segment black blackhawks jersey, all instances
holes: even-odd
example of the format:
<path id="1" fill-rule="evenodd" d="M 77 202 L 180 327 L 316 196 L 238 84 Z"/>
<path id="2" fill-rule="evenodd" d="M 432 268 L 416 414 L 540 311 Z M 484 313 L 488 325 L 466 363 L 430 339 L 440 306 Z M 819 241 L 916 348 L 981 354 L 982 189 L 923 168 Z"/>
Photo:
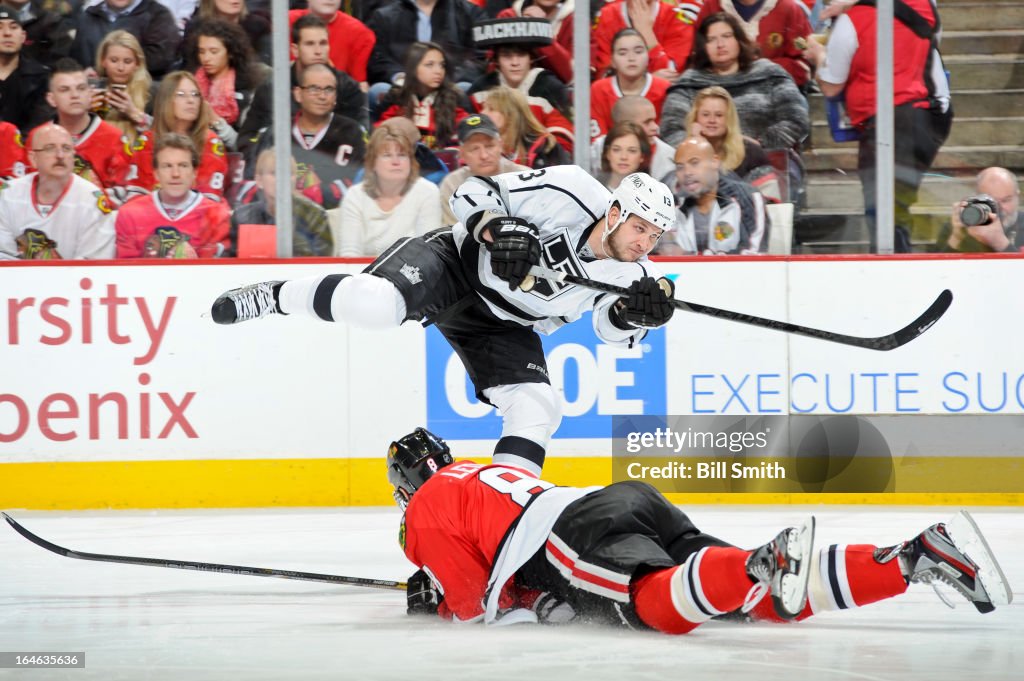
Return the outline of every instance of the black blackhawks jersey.
<path id="1" fill-rule="evenodd" d="M 610 343 L 632 343 L 643 337 L 644 331 L 624 331 L 613 326 L 608 319 L 607 310 L 618 298 L 578 286 L 539 280 L 531 291 L 509 290 L 508 284 L 491 273 L 490 253 L 470 235 L 464 224 L 483 211 L 523 218 L 538 227 L 542 249 L 542 265 L 549 268 L 626 287 L 633 281 L 645 276 L 660 277 L 660 273 L 646 257 L 638 262 L 624 262 L 608 258 L 598 259 L 586 244 L 588 237 L 604 215 L 611 193 L 597 180 L 574 164 L 536 170 L 502 174 L 489 178 L 471 177 L 457 189 L 450 200 L 451 209 L 459 222 L 453 226 L 453 235 L 472 285 L 498 318 L 517 322 L 547 334 L 581 317 L 584 312 L 594 309 L 594 328 L 599 338 Z"/>
<path id="2" fill-rule="evenodd" d="M 292 130 L 292 155 L 297 165 L 296 188 L 328 210 L 337 207 L 347 190 L 353 183 L 358 170 L 362 167 L 366 152 L 366 132 L 358 122 L 347 117 L 332 114 L 329 124 L 316 134 L 306 135 L 293 123 Z M 252 163 L 253 168 L 260 152 L 274 145 L 272 128 L 261 130 L 259 141 L 247 163 Z"/>

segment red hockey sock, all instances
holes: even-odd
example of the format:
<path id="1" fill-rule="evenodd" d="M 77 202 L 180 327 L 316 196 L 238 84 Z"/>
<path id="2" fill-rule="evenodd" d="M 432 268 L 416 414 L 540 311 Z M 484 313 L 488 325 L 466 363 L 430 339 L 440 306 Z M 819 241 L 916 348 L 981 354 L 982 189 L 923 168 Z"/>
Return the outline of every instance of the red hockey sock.
<path id="1" fill-rule="evenodd" d="M 808 587 L 808 603 L 797 619 L 801 620 L 824 611 L 855 608 L 903 593 L 908 589 L 896 559 L 882 565 L 874 559 L 875 545 L 831 545 L 818 551 L 813 562 L 809 567 L 811 571 Z M 755 620 L 782 621 L 774 612 L 769 598 L 765 599 L 749 613 Z"/>
<path id="2" fill-rule="evenodd" d="M 745 564 L 750 552 L 730 547 L 708 547 L 693 555 L 681 566 L 663 569 L 644 576 L 633 584 L 633 599 L 637 614 L 641 620 L 653 628 L 666 633 L 675 634 L 686 633 L 715 616 L 740 608 L 753 583 L 746 573 Z"/>

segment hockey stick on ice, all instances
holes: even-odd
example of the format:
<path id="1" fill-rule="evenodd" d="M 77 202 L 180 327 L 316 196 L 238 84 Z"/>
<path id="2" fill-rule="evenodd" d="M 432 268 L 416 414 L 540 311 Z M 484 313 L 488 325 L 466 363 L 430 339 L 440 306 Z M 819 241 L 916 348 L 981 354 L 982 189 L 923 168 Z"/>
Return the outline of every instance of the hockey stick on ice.
<path id="1" fill-rule="evenodd" d="M 310 581 L 393 590 L 406 590 L 407 586 L 405 582 L 274 569 L 199 562 L 125 556 L 79 552 L 56 545 L 32 533 L 17 522 L 6 513 L 2 513 L 5 520 L 22 536 L 38 546 L 64 557 L 86 560 L 150 566 L 207 572 L 215 572 L 239 575 L 272 577 L 295 580 Z"/>
<path id="2" fill-rule="evenodd" d="M 913 322 L 893 333 L 871 338 L 852 336 L 732 311 L 676 299 L 672 301 L 676 308 L 690 312 L 828 341 L 872 350 L 887 351 L 900 347 L 920 336 L 944 314 L 953 300 L 953 293 L 947 289 L 942 291 L 932 304 Z M 538 266 L 532 266 L 529 275 L 557 282 L 572 284 L 591 289 L 621 296 L 628 295 L 627 288 Z"/>

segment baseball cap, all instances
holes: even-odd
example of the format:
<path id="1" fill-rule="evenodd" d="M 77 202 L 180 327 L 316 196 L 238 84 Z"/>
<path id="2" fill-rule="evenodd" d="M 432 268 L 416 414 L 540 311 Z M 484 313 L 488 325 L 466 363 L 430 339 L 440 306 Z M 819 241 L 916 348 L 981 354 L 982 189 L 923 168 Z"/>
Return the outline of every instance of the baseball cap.
<path id="1" fill-rule="evenodd" d="M 500 132 L 492 120 L 487 115 L 481 114 L 473 114 L 463 119 L 459 124 L 457 134 L 460 143 L 464 143 L 471 135 L 478 133 L 485 134 L 493 138 L 500 138 Z"/>
<path id="2" fill-rule="evenodd" d="M 19 15 L 18 11 L 8 6 L 0 5 L 0 21 L 12 21 L 23 27 L 23 23 Z"/>

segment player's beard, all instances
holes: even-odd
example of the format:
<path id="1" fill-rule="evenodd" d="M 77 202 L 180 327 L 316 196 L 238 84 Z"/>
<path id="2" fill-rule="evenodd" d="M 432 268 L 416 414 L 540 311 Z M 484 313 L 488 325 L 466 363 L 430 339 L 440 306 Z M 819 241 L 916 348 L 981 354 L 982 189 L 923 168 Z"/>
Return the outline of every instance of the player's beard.
<path id="1" fill-rule="evenodd" d="M 606 255 L 613 259 L 623 262 L 633 262 L 639 259 L 632 251 L 622 248 L 615 240 L 616 233 L 614 230 L 605 240 L 603 245 Z"/>

